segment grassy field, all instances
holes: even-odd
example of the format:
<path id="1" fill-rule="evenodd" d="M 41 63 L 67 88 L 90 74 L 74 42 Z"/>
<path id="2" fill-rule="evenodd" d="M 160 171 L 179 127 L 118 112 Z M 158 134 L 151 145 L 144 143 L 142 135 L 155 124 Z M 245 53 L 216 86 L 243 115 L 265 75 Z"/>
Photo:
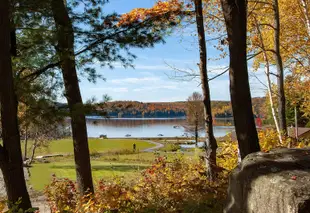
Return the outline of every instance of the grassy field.
<path id="1" fill-rule="evenodd" d="M 123 178 L 127 181 L 137 180 L 142 170 L 143 170 L 150 166 L 159 155 L 167 157 L 170 160 L 185 155 L 180 153 L 171 153 L 170 145 L 166 144 L 165 148 L 159 153 L 145 152 L 141 152 L 145 149 L 153 147 L 156 145 L 142 140 L 132 139 L 89 139 L 89 144 L 91 155 L 92 173 L 95 182 L 101 179 L 111 179 L 117 177 Z M 68 178 L 74 180 L 76 179 L 75 168 L 73 157 L 73 150 L 72 139 L 62 139 L 64 140 L 51 141 L 48 148 L 42 148 L 38 149 L 36 155 L 53 154 L 70 154 L 63 157 L 58 157 L 48 158 L 48 163 L 35 162 L 30 169 L 30 178 L 28 182 L 35 190 L 42 191 L 46 185 L 50 182 L 53 174 L 60 178 Z M 132 152 L 133 144 L 136 144 L 137 151 L 134 153 Z M 193 156 L 193 154 L 184 154 L 189 156 Z M 169 151 L 168 154 L 162 151 Z M 31 143 L 30 141 L 29 147 L 31 147 Z"/>
<path id="2" fill-rule="evenodd" d="M 127 181 L 137 180 L 142 170 L 143 170 L 150 166 L 154 161 L 156 157 L 161 156 L 165 156 L 169 160 L 182 156 L 185 154 L 177 153 L 152 153 L 146 152 L 144 153 L 122 154 L 114 154 L 110 153 L 102 155 L 99 157 L 92 157 L 92 171 L 93 177 L 95 182 L 101 179 L 109 180 L 117 177 L 119 178 L 123 178 Z M 60 178 L 68 178 L 74 180 L 76 180 L 74 163 L 71 155 L 70 157 L 58 158 L 54 158 L 50 159 L 50 163 L 35 163 L 30 169 L 30 179 L 28 183 L 33 186 L 34 189 L 39 191 L 43 190 L 45 185 L 49 183 L 53 174 Z"/>
<path id="3" fill-rule="evenodd" d="M 112 152 L 124 150 L 128 150 L 132 151 L 133 147 L 133 144 L 136 144 L 136 149 L 141 151 L 148 148 L 154 147 L 156 145 L 141 140 L 127 139 L 94 139 L 90 138 L 89 141 L 89 145 L 90 153 L 94 153 L 99 152 L 97 153 L 108 152 Z M 51 141 L 48 147 L 46 148 L 38 148 L 36 152 L 36 155 L 50 154 L 72 154 L 73 152 L 73 144 L 72 139 L 63 139 L 61 140 Z M 32 148 L 31 142 L 29 142 L 28 149 Z M 22 141 L 22 148 L 24 151 L 24 144 Z"/>
<path id="4" fill-rule="evenodd" d="M 90 152 L 92 153 L 92 169 L 93 177 L 95 181 L 102 179 L 110 179 L 116 177 L 124 177 L 129 180 L 135 178 L 139 173 L 150 165 L 155 158 L 154 153 L 141 153 L 137 151 L 149 148 L 156 146 L 146 141 L 130 139 L 89 139 Z M 45 163 L 35 162 L 30 169 L 30 175 L 29 184 L 32 185 L 35 190 L 43 190 L 45 185 L 49 183 L 53 174 L 60 178 L 76 179 L 75 174 L 75 167 L 72 155 L 64 157 L 50 158 L 48 159 L 49 163 Z M 42 148 L 38 149 L 36 155 L 52 154 L 73 154 L 73 148 L 72 139 L 62 139 L 64 140 L 51 141 L 48 148 Z M 133 144 L 136 144 L 137 153 L 123 154 L 132 152 Z M 29 149 L 31 146 L 31 141 L 29 144 Z M 100 153 L 97 156 L 96 153 Z"/>
<path id="5" fill-rule="evenodd" d="M 60 178 L 68 178 L 74 180 L 76 179 L 74 162 L 71 160 L 63 162 L 56 162 L 35 164 L 30 168 L 30 172 L 31 176 L 30 177 L 29 184 L 33 186 L 34 189 L 40 191 L 44 189 L 44 186 L 51 182 L 52 173 L 53 174 Z M 98 161 L 92 161 L 92 172 L 93 178 L 95 182 L 101 179 L 111 179 L 117 177 L 123 177 L 129 180 L 131 180 L 138 176 L 140 171 L 146 169 L 150 164 L 132 163 L 106 162 Z"/>

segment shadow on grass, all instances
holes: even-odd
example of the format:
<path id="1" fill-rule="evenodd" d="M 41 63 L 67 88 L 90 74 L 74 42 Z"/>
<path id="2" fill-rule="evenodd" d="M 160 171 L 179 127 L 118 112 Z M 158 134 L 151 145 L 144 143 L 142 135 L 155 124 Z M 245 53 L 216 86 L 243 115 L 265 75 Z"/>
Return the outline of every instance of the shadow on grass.
<path id="1" fill-rule="evenodd" d="M 93 166 L 92 167 L 92 171 L 104 171 L 102 170 L 109 171 L 113 171 L 126 172 L 130 171 L 143 170 L 148 168 L 148 166 L 142 165 L 95 165 Z M 75 166 L 73 165 L 55 165 L 50 168 L 57 169 L 75 169 Z"/>

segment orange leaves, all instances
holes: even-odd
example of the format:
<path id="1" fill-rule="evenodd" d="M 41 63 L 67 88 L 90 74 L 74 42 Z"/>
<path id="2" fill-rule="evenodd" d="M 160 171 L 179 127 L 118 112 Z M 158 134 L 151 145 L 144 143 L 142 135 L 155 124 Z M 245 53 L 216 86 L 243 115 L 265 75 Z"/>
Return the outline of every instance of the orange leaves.
<path id="1" fill-rule="evenodd" d="M 227 179 L 227 174 L 218 172 L 218 178 L 216 182 L 209 182 L 205 174 L 205 162 L 192 159 L 176 158 L 172 161 L 168 161 L 165 157 L 158 157 L 150 168 L 142 172 L 139 179 L 127 183 L 120 179 L 115 179 L 112 181 L 98 181 L 96 193 L 82 198 L 76 193 L 74 184 L 69 179 L 59 179 L 53 178 L 52 182 L 47 188 L 45 192 L 53 213 L 62 212 L 82 213 L 87 212 L 121 212 L 125 213 L 138 212 L 159 212 L 164 213 L 181 212 L 185 209 L 190 209 L 194 212 L 199 212 L 203 209 L 209 212 L 219 212 L 218 208 L 225 198 Z"/>
<path id="2" fill-rule="evenodd" d="M 122 15 L 118 24 L 119 26 L 132 24 L 132 23 L 136 22 L 140 22 L 145 20 L 149 18 L 153 18 L 158 19 L 162 18 L 162 16 L 164 16 L 169 13 L 174 15 L 176 17 L 181 11 L 183 7 L 183 3 L 181 1 L 177 0 L 171 0 L 163 1 L 159 0 L 152 8 L 138 8 L 134 9 L 128 13 Z M 174 17 L 170 16 L 170 22 Z"/>

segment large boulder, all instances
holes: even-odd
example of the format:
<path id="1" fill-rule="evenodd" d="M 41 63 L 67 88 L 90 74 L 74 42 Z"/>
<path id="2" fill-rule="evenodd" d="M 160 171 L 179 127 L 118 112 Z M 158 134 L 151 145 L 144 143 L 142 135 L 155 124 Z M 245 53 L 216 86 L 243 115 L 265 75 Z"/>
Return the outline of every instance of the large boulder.
<path id="1" fill-rule="evenodd" d="M 248 155 L 232 173 L 229 180 L 228 197 L 227 203 L 224 212 L 227 213 L 310 213 L 310 149 L 290 149 L 282 148 L 273 150 L 267 153 L 259 152 Z"/>

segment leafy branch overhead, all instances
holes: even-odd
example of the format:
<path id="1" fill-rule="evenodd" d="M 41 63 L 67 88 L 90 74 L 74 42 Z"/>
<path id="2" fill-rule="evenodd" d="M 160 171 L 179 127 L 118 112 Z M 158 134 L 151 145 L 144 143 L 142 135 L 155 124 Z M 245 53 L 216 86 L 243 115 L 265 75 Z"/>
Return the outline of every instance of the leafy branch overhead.
<path id="1" fill-rule="evenodd" d="M 128 50 L 133 47 L 140 48 L 145 48 L 152 47 L 157 43 L 164 42 L 164 37 L 172 32 L 173 28 L 176 27 L 187 14 L 183 10 L 183 4 L 175 0 L 156 3 L 152 9 L 136 9 L 128 13 L 122 15 L 116 14 L 104 14 L 103 9 L 102 2 L 99 0 L 94 4 L 87 4 L 77 1 L 71 4 L 70 11 L 70 16 L 73 22 L 73 29 L 75 36 L 75 54 L 79 70 L 83 70 L 87 74 L 90 81 L 95 81 L 97 77 L 101 77 L 94 68 L 93 65 L 95 63 L 112 68 L 115 63 L 120 63 L 123 67 L 133 66 L 133 60 L 137 57 Z M 61 61 L 55 54 L 55 49 L 57 49 L 57 43 L 54 38 L 55 30 L 45 25 L 52 22 L 49 17 L 41 16 L 40 20 L 46 19 L 50 21 L 40 23 L 34 28 L 25 28 L 22 26 L 17 29 L 29 34 L 38 33 L 49 28 L 48 34 L 50 38 L 50 42 L 45 44 L 46 49 L 49 49 L 50 58 L 45 63 L 40 63 L 40 66 L 32 67 L 28 64 L 28 70 L 32 71 L 24 75 L 23 78 L 33 80 L 44 73 L 52 71 L 58 68 Z M 28 45 L 31 51 L 37 51 L 43 47 L 34 41 L 34 45 Z M 20 39 L 18 43 L 23 43 L 25 38 Z M 82 6 L 83 10 L 75 9 Z"/>

